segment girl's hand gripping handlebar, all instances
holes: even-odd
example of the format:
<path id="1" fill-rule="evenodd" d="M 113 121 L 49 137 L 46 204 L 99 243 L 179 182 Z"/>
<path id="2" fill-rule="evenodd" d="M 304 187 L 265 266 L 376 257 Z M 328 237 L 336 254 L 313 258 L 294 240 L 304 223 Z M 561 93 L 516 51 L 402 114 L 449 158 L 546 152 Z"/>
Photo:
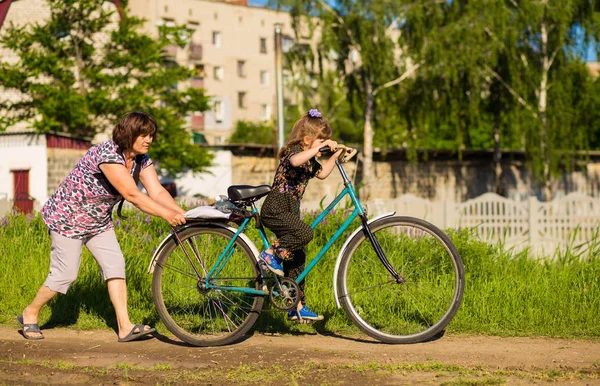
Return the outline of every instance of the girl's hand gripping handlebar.
<path id="1" fill-rule="evenodd" d="M 341 144 L 338 144 L 337 149 L 336 151 L 341 149 L 344 152 L 339 156 L 339 160 L 342 164 L 348 161 L 357 154 L 357 149 L 351 148 Z M 319 152 L 324 153 L 335 153 L 327 146 L 326 146 L 319 149 Z"/>

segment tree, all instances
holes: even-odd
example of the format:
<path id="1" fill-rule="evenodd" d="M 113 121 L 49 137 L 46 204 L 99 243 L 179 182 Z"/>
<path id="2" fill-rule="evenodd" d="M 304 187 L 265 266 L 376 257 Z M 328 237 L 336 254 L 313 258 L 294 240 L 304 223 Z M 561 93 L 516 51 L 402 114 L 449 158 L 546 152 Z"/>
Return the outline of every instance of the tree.
<path id="1" fill-rule="evenodd" d="M 552 182 L 557 172 L 564 167 L 571 167 L 583 151 L 589 150 L 591 129 L 585 116 L 591 113 L 584 108 L 590 101 L 588 93 L 592 92 L 592 79 L 582 60 L 583 54 L 580 47 L 591 38 L 598 38 L 599 31 L 597 5 L 594 1 L 580 0 L 566 0 L 559 2 L 549 2 L 545 0 L 528 0 L 519 2 L 511 1 L 491 1 L 497 10 L 485 30 L 497 50 L 497 55 L 507 61 L 503 72 L 490 67 L 486 67 L 494 81 L 510 94 L 515 108 L 512 124 L 520 129 L 522 145 L 530 158 L 534 172 L 542 184 L 543 199 L 552 199 Z"/>
<path id="2" fill-rule="evenodd" d="M 273 145 L 276 137 L 274 125 L 272 123 L 262 122 L 254 122 L 242 120 L 238 120 L 236 124 L 235 128 L 231 136 L 229 137 L 228 142 L 232 144 L 254 144 Z"/>
<path id="3" fill-rule="evenodd" d="M 0 38 L 0 43 L 18 56 L 17 63 L 0 62 L 0 87 L 19 92 L 22 96 L 18 101 L 0 100 L 0 109 L 7 112 L 0 120 L 0 130 L 4 130 L 17 122 L 26 121 L 39 133 L 60 132 L 91 138 L 110 129 L 127 111 L 142 110 L 151 113 L 159 123 L 159 132 L 150 153 L 163 173 L 178 174 L 186 170 L 200 171 L 210 164 L 212 157 L 206 150 L 193 145 L 183 118 L 188 112 L 208 110 L 208 99 L 200 89 L 179 90 L 178 85 L 191 77 L 190 71 L 166 60 L 165 47 L 175 44 L 182 46 L 186 44 L 184 29 L 163 27 L 157 40 L 138 31 L 143 20 L 123 14 L 122 20 L 118 21 L 114 10 L 104 2 L 93 0 L 48 0 L 51 13 L 50 19 L 44 24 L 31 24 L 21 27 L 9 26 Z"/>
<path id="4" fill-rule="evenodd" d="M 512 135 L 514 129 L 513 114 L 514 108 L 510 94 L 498 81 L 491 76 L 490 70 L 503 74 L 510 70 L 510 61 L 502 54 L 498 40 L 491 40 L 486 33 L 490 24 L 502 10 L 498 2 L 424 2 L 417 2 L 407 9 L 406 16 L 400 28 L 410 57 L 424 63 L 411 85 L 405 108 L 407 120 L 420 122 L 415 129 L 419 144 L 427 148 L 458 150 L 459 156 L 464 149 L 494 149 L 495 190 L 500 194 L 501 156 L 501 145 L 512 148 L 515 144 Z"/>
<path id="5" fill-rule="evenodd" d="M 319 56 L 328 60 L 344 83 L 352 106 L 361 106 L 363 111 L 365 172 L 369 174 L 372 140 L 381 146 L 392 145 L 414 148 L 454 149 L 460 153 L 463 149 L 494 149 L 495 190 L 501 194 L 501 149 L 522 149 L 526 151 L 531 169 L 542 185 L 544 199 L 552 198 L 552 182 L 559 170 L 572 167 L 596 139 L 593 113 L 597 98 L 593 94 L 596 87 L 582 61 L 584 43 L 599 40 L 597 1 L 565 0 L 557 3 L 544 0 L 490 0 L 485 2 L 420 0 L 391 2 L 380 0 L 361 2 L 342 0 L 329 5 L 323 0 L 281 0 L 301 22 L 296 23 L 296 31 L 312 30 L 320 32 Z"/>
<path id="6" fill-rule="evenodd" d="M 322 60 L 321 71 L 332 68 L 345 83 L 348 99 L 352 105 L 360 106 L 362 115 L 355 120 L 363 123 L 363 161 L 362 174 L 364 186 L 361 190 L 361 195 L 366 198 L 376 177 L 372 162 L 374 141 L 381 140 L 384 145 L 392 137 L 404 136 L 398 133 L 403 130 L 401 120 L 392 118 L 400 112 L 395 102 L 398 90 L 388 91 L 393 87 L 401 83 L 420 67 L 421 63 L 413 63 L 404 55 L 398 39 L 397 27 L 404 15 L 404 1 L 382 0 L 363 1 L 347 0 L 337 1 L 333 7 L 323 0 L 282 0 L 279 4 L 289 8 L 295 20 L 296 36 L 301 35 L 303 31 L 319 31 L 321 37 L 317 45 L 318 55 Z M 378 137 L 374 137 L 377 130 Z"/>
<path id="7" fill-rule="evenodd" d="M 290 131 L 298 117 L 306 113 L 309 109 L 316 108 L 327 118 L 332 129 L 334 137 L 337 141 L 348 145 L 359 146 L 362 142 L 362 131 L 356 121 L 360 122 L 360 111 L 353 110 L 357 107 L 350 102 L 343 82 L 334 71 L 316 72 L 312 70 L 317 65 L 295 65 L 290 68 L 293 81 L 288 86 L 296 96 L 297 104 L 286 106 L 286 126 Z M 299 59 L 292 58 L 290 63 L 300 63 Z"/>
<path id="8" fill-rule="evenodd" d="M 552 181 L 555 174 L 564 167 L 572 167 L 581 150 L 588 150 L 590 128 L 587 124 L 585 105 L 590 102 L 587 92 L 591 92 L 591 79 L 581 60 L 582 54 L 578 49 L 582 42 L 598 36 L 598 15 L 595 2 L 584 0 L 570 0 L 550 3 L 544 0 L 509 1 L 495 0 L 472 2 L 459 0 L 450 2 L 419 1 L 408 7 L 404 21 L 400 28 L 411 58 L 425 62 L 417 76 L 417 82 L 431 94 L 419 96 L 420 89 L 411 89 L 417 97 L 410 98 L 413 104 L 421 102 L 409 112 L 429 118 L 425 122 L 433 122 L 433 130 L 448 127 L 437 137 L 456 139 L 455 145 L 461 148 L 489 148 L 489 139 L 493 141 L 496 180 L 495 185 L 496 191 L 500 191 L 500 147 L 525 149 L 533 170 L 542 184 L 544 199 L 552 199 Z"/>

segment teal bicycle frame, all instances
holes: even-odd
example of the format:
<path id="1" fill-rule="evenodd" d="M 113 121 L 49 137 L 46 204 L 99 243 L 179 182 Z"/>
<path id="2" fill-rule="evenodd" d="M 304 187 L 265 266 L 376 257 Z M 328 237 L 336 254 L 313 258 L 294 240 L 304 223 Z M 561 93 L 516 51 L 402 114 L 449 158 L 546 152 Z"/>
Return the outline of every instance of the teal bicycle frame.
<path id="1" fill-rule="evenodd" d="M 336 159 L 336 164 L 342 176 L 345 187 L 311 224 L 311 228 L 315 229 L 320 222 L 329 214 L 345 196 L 348 195 L 354 207 L 353 211 L 346 219 L 342 225 L 316 255 L 296 279 L 295 282 L 299 284 L 321 260 L 329 249 L 346 230 L 358 215 L 365 226 L 365 231 L 382 262 L 399 283 L 403 280 L 388 263 L 382 250 L 377 241 L 366 225 L 367 220 L 365 211 L 356 194 L 352 184 L 340 163 Z M 211 284 L 211 278 L 216 278 L 227 263 L 233 252 L 235 242 L 239 235 L 243 233 L 247 227 L 252 217 L 249 217 L 244 220 L 231 240 L 212 268 L 206 276 L 206 288 L 241 292 L 256 295 L 268 295 L 268 292 L 246 287 L 222 286 Z M 258 225 L 259 232 L 265 249 L 270 246 L 263 227 Z M 254 216 L 258 216 L 258 211 L 254 205 L 251 212 Z"/>

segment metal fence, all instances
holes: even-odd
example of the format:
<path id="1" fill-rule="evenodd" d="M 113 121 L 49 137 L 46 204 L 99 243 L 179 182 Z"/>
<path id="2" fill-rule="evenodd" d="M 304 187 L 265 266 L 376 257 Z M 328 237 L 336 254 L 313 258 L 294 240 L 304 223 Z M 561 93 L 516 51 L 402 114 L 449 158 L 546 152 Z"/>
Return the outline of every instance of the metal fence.
<path id="1" fill-rule="evenodd" d="M 534 196 L 525 201 L 517 201 L 508 199 L 492 193 L 487 193 L 476 198 L 460 203 L 448 201 L 431 201 L 408 194 L 392 200 L 376 200 L 365 203 L 370 216 L 396 211 L 398 215 L 410 216 L 424 219 L 443 229 L 452 228 L 471 228 L 474 234 L 486 241 L 503 243 L 508 247 L 518 250 L 528 248 L 536 254 L 552 254 L 560 248 L 573 247 L 581 252 L 600 241 L 598 236 L 600 221 L 600 199 L 577 193 L 573 193 L 549 202 L 540 202 Z M 4 197 L 0 197 L 0 218 L 12 209 L 14 202 Z M 315 209 L 319 207 L 319 202 L 306 202 L 302 206 Z"/>
<path id="2" fill-rule="evenodd" d="M 392 200 L 375 200 L 366 204 L 371 215 L 394 211 L 398 214 L 421 218 L 433 223 L 442 229 L 451 228 L 472 228 L 474 233 L 484 240 L 492 242 L 501 242 L 518 250 L 529 247 L 534 253 L 553 254 L 558 248 L 573 247 L 583 251 L 600 239 L 597 237 L 600 223 L 600 200 L 577 192 L 548 202 L 539 202 L 536 197 L 531 197 L 526 201 L 511 200 L 492 193 L 488 193 L 476 198 L 460 203 L 445 201 L 432 202 L 412 195 L 404 195 Z"/>

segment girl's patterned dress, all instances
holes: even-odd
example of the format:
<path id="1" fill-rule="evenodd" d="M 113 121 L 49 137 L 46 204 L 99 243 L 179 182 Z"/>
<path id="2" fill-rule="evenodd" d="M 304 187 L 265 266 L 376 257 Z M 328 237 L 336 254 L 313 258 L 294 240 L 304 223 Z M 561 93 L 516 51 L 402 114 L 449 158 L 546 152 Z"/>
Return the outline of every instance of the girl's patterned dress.
<path id="1" fill-rule="evenodd" d="M 264 225 L 276 235 L 277 239 L 272 245 L 274 252 L 283 261 L 284 275 L 292 279 L 296 279 L 304 269 L 306 257 L 304 247 L 313 239 L 313 231 L 311 227 L 300 219 L 300 203 L 309 179 L 316 177 L 321 170 L 321 166 L 314 157 L 304 164 L 297 167 L 292 166 L 289 160 L 294 155 L 304 150 L 299 144 L 291 148 L 284 154 L 276 171 L 271 191 L 267 196 L 261 209 L 261 218 Z M 304 283 L 300 285 L 303 293 Z"/>
<path id="2" fill-rule="evenodd" d="M 109 140 L 92 147 L 88 151 L 78 162 L 74 168 L 45 204 L 42 210 L 42 216 L 49 229 L 63 236 L 76 239 L 85 239 L 97 235 L 113 228 L 112 217 L 113 206 L 120 201 L 122 197 L 105 177 L 99 167 L 102 163 L 112 163 L 126 165 L 125 159 L 121 151 L 113 141 Z M 151 165 L 153 161 L 146 155 L 136 157 L 130 172 L 133 176 L 137 160 L 141 161 L 141 170 Z"/>

